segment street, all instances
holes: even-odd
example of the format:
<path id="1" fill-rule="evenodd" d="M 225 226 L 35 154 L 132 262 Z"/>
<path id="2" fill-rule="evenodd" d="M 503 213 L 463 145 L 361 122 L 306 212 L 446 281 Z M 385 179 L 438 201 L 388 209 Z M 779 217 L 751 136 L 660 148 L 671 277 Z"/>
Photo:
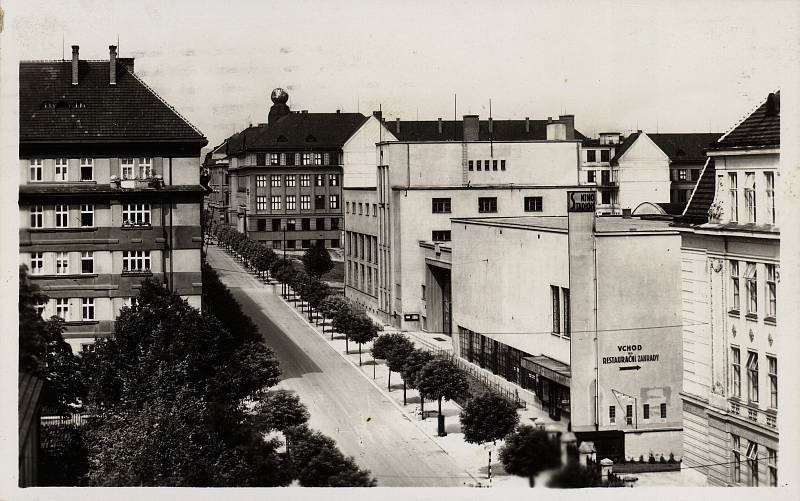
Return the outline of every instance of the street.
<path id="1" fill-rule="evenodd" d="M 233 259 L 215 246 L 208 246 L 208 261 L 241 304 L 244 312 L 253 319 L 280 362 L 282 378 L 278 388 L 295 391 L 310 412 L 309 426 L 333 438 L 344 453 L 355 457 L 359 466 L 370 470 L 380 486 L 461 486 L 472 481 L 462 468 L 412 422 L 364 376 L 337 353 L 290 308 L 285 305 L 272 286 L 264 285 L 250 275 Z"/>

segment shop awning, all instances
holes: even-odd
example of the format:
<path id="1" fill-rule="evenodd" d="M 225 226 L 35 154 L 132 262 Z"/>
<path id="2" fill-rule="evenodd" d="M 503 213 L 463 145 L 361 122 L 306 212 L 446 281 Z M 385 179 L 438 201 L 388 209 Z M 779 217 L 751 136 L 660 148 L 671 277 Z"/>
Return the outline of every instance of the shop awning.
<path id="1" fill-rule="evenodd" d="M 570 366 L 549 357 L 541 355 L 542 356 L 535 356 L 525 357 L 521 359 L 521 366 L 530 372 L 538 374 L 545 378 L 567 387 L 570 387 L 571 377 L 571 371 Z"/>

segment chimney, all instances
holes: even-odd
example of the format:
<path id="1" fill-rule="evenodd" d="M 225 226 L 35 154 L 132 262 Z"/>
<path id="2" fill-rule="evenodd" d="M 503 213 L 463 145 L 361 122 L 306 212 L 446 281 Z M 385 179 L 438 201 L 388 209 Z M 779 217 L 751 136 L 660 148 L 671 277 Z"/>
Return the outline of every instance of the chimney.
<path id="1" fill-rule="evenodd" d="M 622 209 L 622 217 L 625 219 L 631 219 L 632 215 L 632 210 L 629 208 L 626 208 Z"/>
<path id="2" fill-rule="evenodd" d="M 109 76 L 110 80 L 109 81 L 110 85 L 116 85 L 116 63 L 117 55 L 116 51 L 117 47 L 113 45 L 109 45 Z"/>
<path id="3" fill-rule="evenodd" d="M 560 115 L 559 120 L 563 122 L 566 126 L 566 140 L 575 140 L 574 119 L 574 115 L 568 114 L 570 115 Z"/>
<path id="4" fill-rule="evenodd" d="M 778 116 L 780 111 L 780 98 L 779 94 L 773 93 L 769 93 L 766 103 L 767 105 L 766 116 Z"/>
<path id="5" fill-rule="evenodd" d="M 438 118 L 438 132 L 441 136 L 442 132 L 442 118 Z"/>
<path id="6" fill-rule="evenodd" d="M 490 135 L 492 132 L 493 134 L 493 121 L 492 117 L 489 117 L 488 122 L 488 127 Z"/>
<path id="7" fill-rule="evenodd" d="M 374 117 L 378 118 L 377 119 L 382 121 L 382 111 L 373 111 L 372 113 Z"/>
<path id="8" fill-rule="evenodd" d="M 549 141 L 558 140 L 562 140 L 562 141 L 567 139 L 566 134 L 567 128 L 565 123 L 560 121 L 553 121 L 551 117 L 548 117 L 548 122 L 546 128 L 546 139 Z"/>
<path id="9" fill-rule="evenodd" d="M 79 71 L 78 69 L 79 65 L 79 45 L 72 45 L 72 85 L 78 85 Z"/>
<path id="10" fill-rule="evenodd" d="M 396 118 L 396 133 L 400 134 L 400 118 Z"/>
<path id="11" fill-rule="evenodd" d="M 463 115 L 463 141 L 479 141 L 479 115 Z"/>
<path id="12" fill-rule="evenodd" d="M 529 117 L 525 117 L 525 131 L 526 133 L 530 133 L 530 121 Z"/>

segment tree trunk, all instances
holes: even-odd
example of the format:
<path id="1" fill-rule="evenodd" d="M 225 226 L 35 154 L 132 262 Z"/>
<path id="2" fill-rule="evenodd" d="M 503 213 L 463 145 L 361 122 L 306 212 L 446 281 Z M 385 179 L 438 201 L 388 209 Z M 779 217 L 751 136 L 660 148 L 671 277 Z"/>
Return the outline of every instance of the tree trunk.
<path id="1" fill-rule="evenodd" d="M 349 337 L 346 333 L 345 337 L 346 341 L 346 354 L 349 354 Z"/>
<path id="2" fill-rule="evenodd" d="M 441 406 L 442 401 L 442 397 L 439 397 L 438 400 L 438 413 L 440 417 L 442 415 Z"/>
<path id="3" fill-rule="evenodd" d="M 423 419 L 423 421 L 425 417 L 424 404 L 424 399 L 421 393 L 420 394 L 420 408 Z"/>
<path id="4" fill-rule="evenodd" d="M 403 381 L 403 398 L 404 406 L 407 405 L 406 391 L 407 389 L 406 381 L 404 379 Z"/>
<path id="5" fill-rule="evenodd" d="M 358 346 L 359 354 L 359 366 L 363 365 L 362 364 L 362 355 L 361 346 L 362 346 L 359 342 Z"/>
<path id="6" fill-rule="evenodd" d="M 390 392 L 391 390 L 391 371 L 389 368 L 388 373 L 388 379 L 387 388 Z"/>
<path id="7" fill-rule="evenodd" d="M 529 487 L 533 488 L 535 485 L 535 475 L 531 475 L 529 478 Z"/>

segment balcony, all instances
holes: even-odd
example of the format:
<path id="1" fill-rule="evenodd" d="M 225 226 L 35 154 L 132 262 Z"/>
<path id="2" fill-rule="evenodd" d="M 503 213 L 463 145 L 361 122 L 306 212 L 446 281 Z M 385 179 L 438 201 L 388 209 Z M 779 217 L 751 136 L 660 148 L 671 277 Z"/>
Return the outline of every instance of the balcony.
<path id="1" fill-rule="evenodd" d="M 749 404 L 736 398 L 728 399 L 728 411 L 731 415 L 747 421 L 770 429 L 777 430 L 777 410 L 765 410 L 758 409 L 757 404 Z"/>

